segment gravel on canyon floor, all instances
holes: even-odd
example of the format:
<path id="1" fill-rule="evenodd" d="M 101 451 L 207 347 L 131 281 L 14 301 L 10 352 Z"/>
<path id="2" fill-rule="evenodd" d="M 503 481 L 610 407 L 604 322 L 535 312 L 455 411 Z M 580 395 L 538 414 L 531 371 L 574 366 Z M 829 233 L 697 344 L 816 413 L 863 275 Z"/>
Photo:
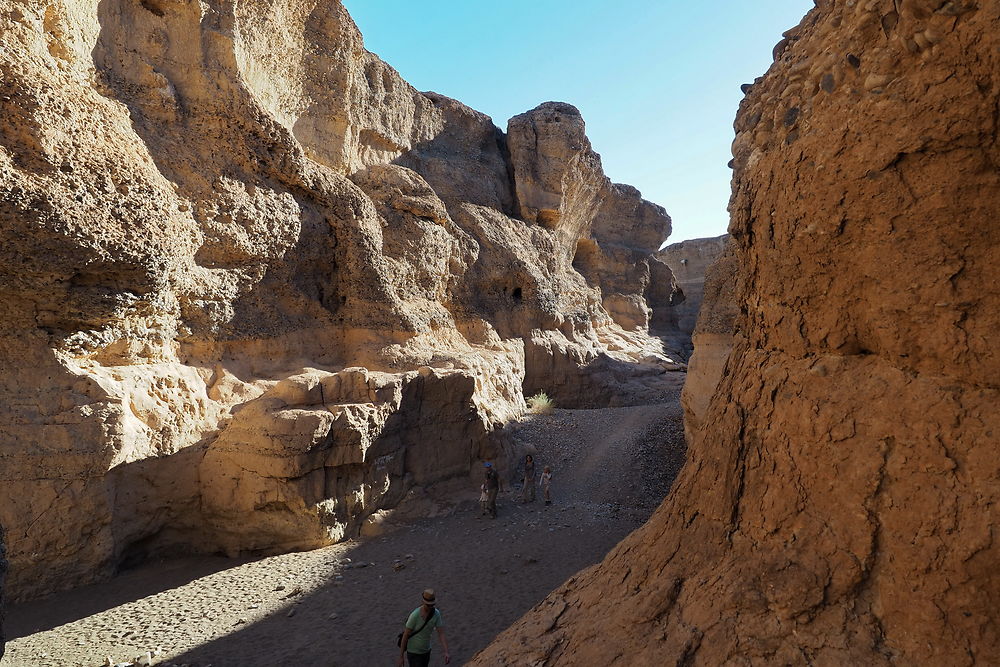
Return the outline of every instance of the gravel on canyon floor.
<path id="1" fill-rule="evenodd" d="M 498 519 L 479 516 L 478 488 L 451 490 L 447 498 L 433 497 L 431 516 L 402 522 L 381 536 L 359 539 L 308 552 L 241 561 L 209 557 L 148 563 L 102 584 L 89 586 L 9 608 L 7 653 L 0 663 L 3 667 L 91 666 L 130 662 L 150 651 L 154 664 L 197 667 L 244 667 L 300 664 L 342 666 L 394 664 L 399 651 L 394 642 L 407 614 L 418 605 L 423 588 L 436 589 L 453 663 L 466 662 L 500 632 L 580 569 L 599 561 L 621 539 L 644 522 L 664 498 L 685 457 L 680 401 L 657 405 L 589 410 L 555 410 L 552 414 L 529 416 L 510 429 L 516 443 L 536 452 L 536 470 L 551 465 L 553 505 L 520 502 L 520 483 L 508 484 L 500 497 Z M 441 646 L 434 640 L 431 664 L 442 664 Z"/>

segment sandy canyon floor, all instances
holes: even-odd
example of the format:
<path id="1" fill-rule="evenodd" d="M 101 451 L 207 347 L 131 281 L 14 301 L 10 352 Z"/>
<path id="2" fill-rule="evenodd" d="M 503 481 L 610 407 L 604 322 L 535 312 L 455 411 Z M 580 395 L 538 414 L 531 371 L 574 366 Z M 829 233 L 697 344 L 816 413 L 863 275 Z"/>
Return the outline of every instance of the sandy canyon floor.
<path id="1" fill-rule="evenodd" d="M 480 518 L 475 484 L 450 485 L 413 502 L 432 516 L 400 522 L 385 534 L 313 551 L 246 561 L 204 557 L 144 564 L 107 582 L 8 609 L 8 652 L 0 663 L 3 667 L 92 666 L 127 661 L 159 646 L 158 664 L 197 667 L 304 665 L 341 666 L 393 665 L 398 654 L 394 639 L 425 586 L 436 589 L 454 665 L 464 663 L 501 631 L 576 572 L 600 560 L 612 546 L 647 519 L 664 497 L 684 458 L 682 415 L 678 399 L 661 405 L 593 410 L 557 410 L 551 415 L 529 416 L 512 430 L 516 440 L 537 450 L 536 463 L 553 467 L 553 505 L 519 502 L 519 490 L 509 488 L 500 497 L 498 519 Z M 431 664 L 443 664 L 443 651 L 435 640 Z"/>

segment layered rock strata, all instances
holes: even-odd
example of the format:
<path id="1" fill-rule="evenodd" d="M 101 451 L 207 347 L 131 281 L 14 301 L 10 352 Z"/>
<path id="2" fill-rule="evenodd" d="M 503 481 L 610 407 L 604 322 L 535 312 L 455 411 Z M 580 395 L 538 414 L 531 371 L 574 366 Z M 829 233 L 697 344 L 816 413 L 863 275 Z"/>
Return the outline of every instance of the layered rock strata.
<path id="1" fill-rule="evenodd" d="M 819 3 L 775 49 L 776 64 L 749 88 L 736 120 L 731 232 L 737 260 L 738 340 L 689 446 L 689 459 L 668 499 L 648 524 L 628 538 L 601 563 L 566 582 L 478 656 L 474 664 L 983 664 L 999 656 L 996 509 L 1000 495 L 997 337 L 1000 296 L 996 291 L 1000 228 L 993 222 L 1000 199 L 996 113 L 1000 99 L 1000 4 L 920 0 L 855 2 L 829 0 Z"/>
<path id="2" fill-rule="evenodd" d="M 574 107 L 550 103 L 513 120 L 506 136 L 487 117 L 445 97 L 416 91 L 363 47 L 361 36 L 340 3 L 259 0 L 243 3 L 110 0 L 66 4 L 20 3 L 0 13 L 0 116 L 0 406 L 0 522 L 7 527 L 11 597 L 21 599 L 106 576 L 122 566 L 171 549 L 258 553 L 322 545 L 351 533 L 374 511 L 393 506 L 411 487 L 470 472 L 483 457 L 506 463 L 498 427 L 524 411 L 523 390 L 549 389 L 565 405 L 610 401 L 622 385 L 633 402 L 657 397 L 667 364 L 657 340 L 647 335 L 648 256 L 669 233 L 669 217 L 633 189 L 607 181 Z"/>

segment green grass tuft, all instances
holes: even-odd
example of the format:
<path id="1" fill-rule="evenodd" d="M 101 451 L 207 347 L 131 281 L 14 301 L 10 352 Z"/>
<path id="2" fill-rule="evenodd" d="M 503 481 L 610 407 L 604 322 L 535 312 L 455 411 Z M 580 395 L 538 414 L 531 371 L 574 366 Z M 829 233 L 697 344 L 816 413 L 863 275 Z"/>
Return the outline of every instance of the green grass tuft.
<path id="1" fill-rule="evenodd" d="M 541 391 L 527 399 L 528 411 L 534 414 L 550 414 L 555 407 L 555 403 L 553 399 L 548 396 L 545 392 Z"/>

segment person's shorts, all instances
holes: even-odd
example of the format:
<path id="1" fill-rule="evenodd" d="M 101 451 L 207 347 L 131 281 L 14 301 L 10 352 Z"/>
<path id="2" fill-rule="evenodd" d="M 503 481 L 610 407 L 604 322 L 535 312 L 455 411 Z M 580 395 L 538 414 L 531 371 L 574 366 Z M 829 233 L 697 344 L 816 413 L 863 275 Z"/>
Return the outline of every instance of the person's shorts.
<path id="1" fill-rule="evenodd" d="M 409 667 L 428 667 L 430 663 L 430 652 L 419 654 L 421 653 L 416 653 L 406 652 Z"/>

